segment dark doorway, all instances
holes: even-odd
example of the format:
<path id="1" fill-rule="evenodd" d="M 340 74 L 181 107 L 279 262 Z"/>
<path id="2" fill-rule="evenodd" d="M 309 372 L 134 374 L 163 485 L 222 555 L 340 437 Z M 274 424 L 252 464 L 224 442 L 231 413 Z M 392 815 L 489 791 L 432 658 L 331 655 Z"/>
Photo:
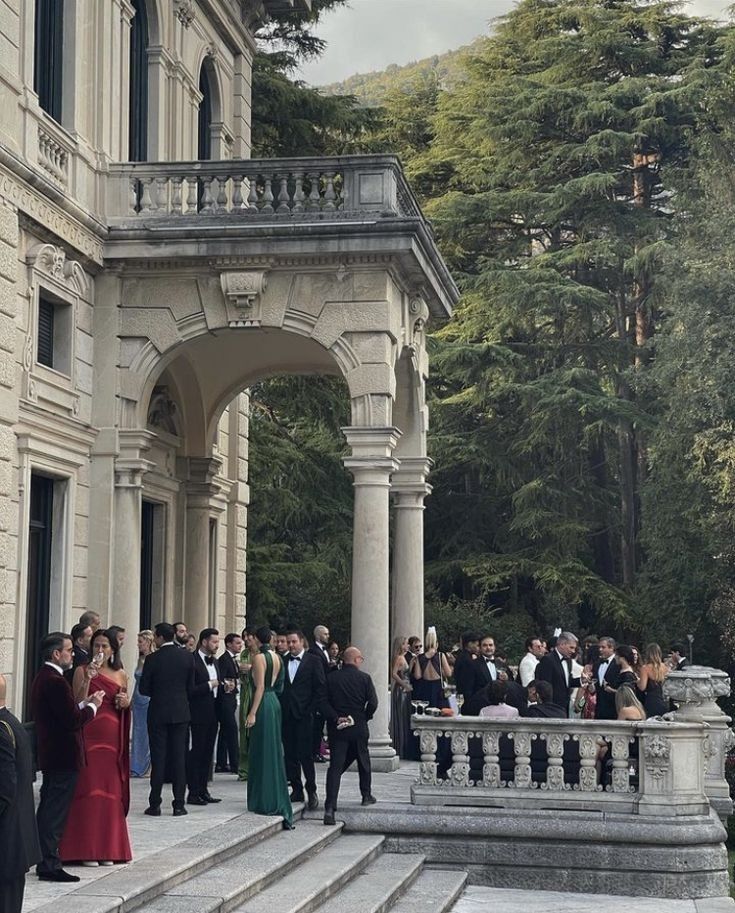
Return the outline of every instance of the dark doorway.
<path id="1" fill-rule="evenodd" d="M 152 629 L 153 603 L 155 527 L 155 515 L 156 505 L 149 501 L 143 500 L 142 505 L 141 530 L 141 568 L 140 591 L 140 630 Z"/>
<path id="2" fill-rule="evenodd" d="M 31 684 L 39 666 L 39 642 L 48 632 L 49 622 L 54 481 L 50 478 L 32 473 L 31 481 L 28 564 L 26 647 L 26 661 L 24 719 L 30 719 L 30 696 Z"/>

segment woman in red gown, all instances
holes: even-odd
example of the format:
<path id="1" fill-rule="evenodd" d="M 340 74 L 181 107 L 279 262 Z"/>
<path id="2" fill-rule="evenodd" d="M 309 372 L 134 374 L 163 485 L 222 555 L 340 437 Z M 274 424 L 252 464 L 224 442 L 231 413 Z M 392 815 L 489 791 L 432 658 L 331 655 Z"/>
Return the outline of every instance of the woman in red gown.
<path id="1" fill-rule="evenodd" d="M 93 720 L 85 726 L 83 733 L 87 765 L 80 772 L 73 801 L 59 849 L 60 858 L 65 862 L 83 862 L 87 864 L 110 864 L 130 861 L 132 857 L 126 819 L 129 806 L 129 759 L 130 705 L 127 676 L 120 661 L 118 641 L 105 630 L 98 630 L 92 638 L 90 652 L 96 669 L 92 678 L 85 673 L 86 666 L 77 667 L 73 683 L 76 701 L 86 700 L 90 680 L 94 682 L 93 689 L 105 691 L 105 697 Z"/>

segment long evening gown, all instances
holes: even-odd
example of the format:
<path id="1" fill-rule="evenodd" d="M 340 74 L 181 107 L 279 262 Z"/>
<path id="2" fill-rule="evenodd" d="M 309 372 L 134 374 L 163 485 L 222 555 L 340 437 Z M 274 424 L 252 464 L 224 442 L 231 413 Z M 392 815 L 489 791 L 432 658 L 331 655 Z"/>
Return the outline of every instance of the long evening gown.
<path id="1" fill-rule="evenodd" d="M 82 728 L 87 765 L 80 770 L 72 804 L 59 848 L 59 856 L 63 862 L 86 861 L 129 862 L 132 858 L 126 818 L 129 807 L 129 759 L 130 709 L 117 710 L 114 703 L 115 696 L 122 688 L 102 673 L 93 679 L 93 689 L 105 691 L 103 701 L 94 719 Z"/>
<path id="2" fill-rule="evenodd" d="M 391 695 L 390 733 L 392 745 L 400 759 L 413 759 L 415 753 L 413 744 L 414 740 L 411 731 L 411 706 L 412 694 L 408 692 L 400 685 L 394 682 L 392 686 Z M 408 664 L 404 662 L 404 666 L 400 671 L 400 676 L 403 681 L 410 685 L 408 669 Z"/>
<path id="3" fill-rule="evenodd" d="M 282 815 L 286 827 L 293 827 L 293 812 L 290 800 L 283 755 L 281 709 L 278 694 L 283 690 L 284 666 L 282 662 L 278 678 L 273 683 L 273 657 L 269 647 L 260 647 L 265 659 L 265 690 L 256 714 L 255 725 L 250 729 L 247 799 L 248 810 L 262 815 Z"/>
<path id="4" fill-rule="evenodd" d="M 135 670 L 135 688 L 132 699 L 132 742 L 130 767 L 132 776 L 137 778 L 146 776 L 150 766 L 150 751 L 147 724 L 147 715 L 150 698 L 140 693 L 139 684 L 143 669 Z"/>
<path id="5" fill-rule="evenodd" d="M 245 721 L 250 711 L 254 692 L 252 676 L 250 672 L 240 674 L 239 733 L 239 748 L 238 779 L 246 782 L 248 778 L 249 760 L 250 730 L 245 726 Z M 246 663 L 252 663 L 252 658 L 248 650 L 244 649 L 240 655 L 240 661 Z"/>
<path id="6" fill-rule="evenodd" d="M 662 686 L 664 682 L 657 682 L 649 677 L 646 689 L 643 693 L 643 701 L 647 718 L 662 715 L 669 711 L 669 704 L 664 698 Z"/>

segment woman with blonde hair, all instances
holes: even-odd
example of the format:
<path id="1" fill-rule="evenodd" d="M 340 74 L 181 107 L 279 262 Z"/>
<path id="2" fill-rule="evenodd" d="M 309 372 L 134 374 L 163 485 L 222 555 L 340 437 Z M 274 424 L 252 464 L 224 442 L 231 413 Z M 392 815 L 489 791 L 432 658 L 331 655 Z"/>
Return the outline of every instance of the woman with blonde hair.
<path id="1" fill-rule="evenodd" d="M 664 714 L 669 709 L 663 695 L 663 683 L 668 674 L 668 669 L 663 660 L 661 648 L 657 643 L 651 643 L 646 647 L 640 672 L 638 687 L 643 696 L 643 704 L 647 718 Z"/>
<path id="2" fill-rule="evenodd" d="M 640 721 L 646 719 L 645 710 L 643 706 L 636 696 L 633 688 L 627 685 L 617 687 L 615 698 L 615 704 L 617 715 L 617 720 Z"/>
<path id="3" fill-rule="evenodd" d="M 411 693 L 413 689 L 409 677 L 409 666 L 405 658 L 405 654 L 408 649 L 408 642 L 405 636 L 394 637 L 391 652 L 391 697 L 390 732 L 392 745 L 400 759 L 409 759 L 413 753 L 411 749 L 412 740 L 410 719 L 411 715 Z"/>
<path id="4" fill-rule="evenodd" d="M 446 678 L 450 676 L 451 670 L 445 655 L 439 651 L 438 640 L 435 627 L 431 626 L 427 631 L 424 643 L 424 652 L 415 657 L 411 663 L 410 674 L 414 690 L 413 699 L 417 701 L 428 701 L 428 706 L 440 708 L 447 707 L 448 703 L 444 695 L 444 685 Z"/>
<path id="5" fill-rule="evenodd" d="M 150 698 L 139 693 L 139 684 L 146 657 L 155 651 L 154 633 L 147 629 L 139 632 L 137 636 L 138 660 L 134 674 L 135 686 L 131 704 L 132 712 L 132 739 L 130 768 L 132 777 L 144 777 L 148 774 L 150 766 L 150 753 L 147 724 L 148 705 Z"/>

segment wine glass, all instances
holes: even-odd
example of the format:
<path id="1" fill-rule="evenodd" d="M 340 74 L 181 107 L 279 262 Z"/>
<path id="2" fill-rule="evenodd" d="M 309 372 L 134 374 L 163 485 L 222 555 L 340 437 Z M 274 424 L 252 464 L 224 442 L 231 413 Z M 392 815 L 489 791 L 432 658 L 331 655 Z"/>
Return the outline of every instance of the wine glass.
<path id="1" fill-rule="evenodd" d="M 418 714 L 419 710 L 419 701 L 415 700 L 411 700 L 411 705 L 413 709 L 413 714 Z"/>
<path id="2" fill-rule="evenodd" d="M 419 709 L 419 714 L 425 714 L 426 709 L 429 705 L 429 701 L 421 700 L 417 702 Z"/>

